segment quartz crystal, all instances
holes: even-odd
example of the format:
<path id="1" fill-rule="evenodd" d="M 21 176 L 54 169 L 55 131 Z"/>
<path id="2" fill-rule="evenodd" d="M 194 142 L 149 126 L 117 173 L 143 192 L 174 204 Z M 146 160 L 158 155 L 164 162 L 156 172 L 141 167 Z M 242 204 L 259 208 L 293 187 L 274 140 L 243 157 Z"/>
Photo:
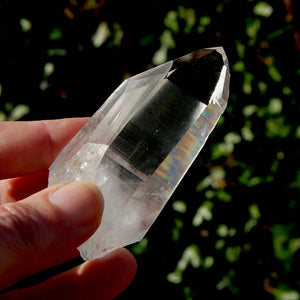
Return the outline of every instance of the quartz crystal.
<path id="1" fill-rule="evenodd" d="M 72 182 L 80 180 L 86 180 L 98 186 L 104 197 L 105 205 L 101 224 L 92 237 L 79 247 L 82 257 L 88 260 L 105 255 L 113 250 L 141 240 L 153 223 L 203 146 L 226 106 L 229 92 L 229 69 L 227 59 L 223 47 L 203 49 L 166 63 L 125 80 L 114 92 L 63 150 L 50 167 L 49 185 L 65 182 Z"/>

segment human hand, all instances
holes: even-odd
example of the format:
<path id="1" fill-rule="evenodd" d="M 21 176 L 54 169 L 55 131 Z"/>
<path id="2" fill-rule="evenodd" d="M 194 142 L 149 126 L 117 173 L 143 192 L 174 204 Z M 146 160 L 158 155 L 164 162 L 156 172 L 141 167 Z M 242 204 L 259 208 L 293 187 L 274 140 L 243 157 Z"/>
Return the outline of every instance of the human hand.
<path id="1" fill-rule="evenodd" d="M 100 222 L 103 208 L 103 200 L 100 192 L 94 185 L 84 182 L 57 185 L 47 188 L 48 167 L 62 148 L 81 127 L 87 119 L 64 119 L 53 121 L 19 122 L 0 122 L 0 295 L 0 299 L 112 299 L 127 287 L 134 277 L 136 270 L 136 262 L 132 255 L 125 249 L 120 249 L 102 258 L 86 262 L 77 267 L 54 276 L 42 283 L 25 289 L 12 290 L 1 294 L 1 292 L 13 284 L 34 274 L 72 259 L 79 255 L 77 247 L 87 239 L 97 228 Z"/>

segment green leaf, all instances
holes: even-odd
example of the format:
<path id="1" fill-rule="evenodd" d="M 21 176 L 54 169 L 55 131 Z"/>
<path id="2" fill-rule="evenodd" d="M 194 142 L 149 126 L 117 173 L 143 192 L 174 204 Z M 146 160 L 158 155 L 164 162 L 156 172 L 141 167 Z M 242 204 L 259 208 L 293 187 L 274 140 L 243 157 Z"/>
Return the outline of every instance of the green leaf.
<path id="1" fill-rule="evenodd" d="M 181 258 L 179 261 L 177 266 L 178 270 L 183 271 L 187 268 L 188 265 L 190 265 L 195 268 L 198 268 L 201 264 L 201 260 L 200 251 L 197 245 L 193 244 L 192 244 L 185 249 Z"/>
<path id="2" fill-rule="evenodd" d="M 192 8 L 186 8 L 182 6 L 180 6 L 179 5 L 178 10 L 179 17 L 185 21 L 186 25 L 184 29 L 185 34 L 189 34 L 194 26 L 196 22 L 196 14 L 194 9 Z"/>
<path id="3" fill-rule="evenodd" d="M 49 35 L 49 38 L 52 40 L 58 40 L 62 38 L 63 36 L 62 32 L 60 28 L 54 28 Z"/>
<path id="4" fill-rule="evenodd" d="M 143 238 L 140 242 L 135 244 L 131 247 L 131 251 L 136 255 L 140 255 L 148 251 L 148 240 L 147 238 Z"/>
<path id="5" fill-rule="evenodd" d="M 110 32 L 109 26 L 107 22 L 101 22 L 98 26 L 95 32 L 92 36 L 91 39 L 93 44 L 95 48 L 98 48 L 105 43 L 105 42 L 109 37 L 111 34 L 111 30 Z"/>
<path id="6" fill-rule="evenodd" d="M 175 271 L 168 274 L 167 276 L 167 280 L 172 283 L 175 284 L 180 284 L 182 281 L 182 272 L 179 270 L 175 270 Z"/>
<path id="7" fill-rule="evenodd" d="M 251 204 L 249 207 L 249 213 L 251 218 L 258 220 L 261 216 L 259 208 L 257 204 Z"/>
<path id="8" fill-rule="evenodd" d="M 271 65 L 269 66 L 268 67 L 268 72 L 270 77 L 276 82 L 281 82 L 282 80 L 282 76 L 278 70 L 275 66 L 276 65 Z"/>
<path id="9" fill-rule="evenodd" d="M 261 27 L 261 20 L 257 18 L 255 19 L 249 18 L 245 21 L 247 22 L 246 31 L 246 32 L 250 39 L 249 44 L 252 45 L 254 44 L 257 38 L 257 35 Z"/>
<path id="10" fill-rule="evenodd" d="M 278 137 L 285 138 L 290 135 L 291 129 L 292 129 L 290 125 L 285 124 L 285 117 L 283 116 L 278 116 L 280 117 L 270 119 L 266 121 L 266 135 L 270 138 Z"/>
<path id="11" fill-rule="evenodd" d="M 177 200 L 173 202 L 172 206 L 174 210 L 181 213 L 185 213 L 187 209 L 187 206 L 185 202 L 181 200 Z"/>
<path id="12" fill-rule="evenodd" d="M 32 24 L 29 20 L 25 18 L 21 18 L 20 21 L 21 28 L 23 32 L 27 32 L 31 30 L 32 26 Z"/>
<path id="13" fill-rule="evenodd" d="M 230 247 L 226 248 L 225 252 L 225 256 L 227 260 L 231 263 L 232 263 L 236 262 L 239 258 L 242 250 L 241 246 L 237 246 L 233 247 Z"/>
<path id="14" fill-rule="evenodd" d="M 214 264 L 214 257 L 212 256 L 207 256 L 203 261 L 203 269 L 206 270 L 211 268 Z"/>
<path id="15" fill-rule="evenodd" d="M 179 26 L 177 18 L 178 18 L 178 13 L 175 11 L 169 11 L 166 16 L 164 20 L 164 22 L 165 26 L 171 30 L 176 33 L 179 32 Z"/>
<path id="16" fill-rule="evenodd" d="M 28 106 L 24 104 L 18 104 L 18 105 L 14 107 L 9 116 L 9 120 L 14 121 L 20 120 L 23 117 L 28 114 L 30 110 L 29 106 Z"/>
<path id="17" fill-rule="evenodd" d="M 204 221 L 208 221 L 212 220 L 213 214 L 212 215 L 213 203 L 210 201 L 205 201 L 198 209 L 194 217 L 192 222 L 193 226 L 200 226 L 203 222 Z"/>
<path id="18" fill-rule="evenodd" d="M 280 114 L 282 111 L 283 103 L 282 105 L 282 100 L 278 98 L 271 98 L 268 107 L 268 112 L 272 114 Z"/>
<path id="19" fill-rule="evenodd" d="M 260 1 L 255 5 L 253 10 L 254 14 L 267 18 L 271 16 L 273 12 L 273 7 L 266 2 L 262 1 Z"/>
<path id="20" fill-rule="evenodd" d="M 291 268 L 292 259 L 294 255 L 295 247 L 297 250 L 298 244 L 298 240 L 294 241 L 291 245 L 290 238 L 290 234 L 292 230 L 295 226 L 293 225 L 276 224 L 272 226 L 271 231 L 273 239 L 273 244 L 275 256 L 276 258 L 284 263 L 284 266 L 287 271 Z"/>

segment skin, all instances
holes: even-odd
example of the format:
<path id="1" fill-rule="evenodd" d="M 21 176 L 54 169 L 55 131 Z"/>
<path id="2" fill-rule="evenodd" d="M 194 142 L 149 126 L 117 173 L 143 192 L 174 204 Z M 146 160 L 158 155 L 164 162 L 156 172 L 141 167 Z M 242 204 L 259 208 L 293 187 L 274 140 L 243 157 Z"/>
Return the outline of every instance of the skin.
<path id="1" fill-rule="evenodd" d="M 136 271 L 136 262 L 133 256 L 125 249 L 119 249 L 104 257 L 86 262 L 74 268 L 54 276 L 38 285 L 22 289 L 11 290 L 1 294 L 5 290 L 15 283 L 34 274 L 78 257 L 77 247 L 85 241 L 97 228 L 101 222 L 101 217 L 104 203 L 101 193 L 96 186 L 86 182 L 80 182 L 69 184 L 60 184 L 47 188 L 48 167 L 60 151 L 88 119 L 63 119 L 61 120 L 25 122 L 0 122 L 0 293 L 0 299 L 112 299 L 124 290 L 134 278 Z"/>

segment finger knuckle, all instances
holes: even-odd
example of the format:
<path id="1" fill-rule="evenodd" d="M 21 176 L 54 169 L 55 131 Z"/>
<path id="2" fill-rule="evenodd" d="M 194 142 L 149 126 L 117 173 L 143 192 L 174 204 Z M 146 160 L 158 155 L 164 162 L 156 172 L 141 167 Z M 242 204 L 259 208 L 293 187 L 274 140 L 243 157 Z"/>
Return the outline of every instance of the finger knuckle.
<path id="1" fill-rule="evenodd" d="M 7 246 L 9 245 L 15 249 L 16 248 L 26 250 L 36 248 L 39 243 L 42 234 L 40 226 L 38 224 L 38 217 L 37 213 L 33 210 L 29 211 L 26 207 L 9 203 L 0 206 L 0 235 L 2 240 Z"/>

